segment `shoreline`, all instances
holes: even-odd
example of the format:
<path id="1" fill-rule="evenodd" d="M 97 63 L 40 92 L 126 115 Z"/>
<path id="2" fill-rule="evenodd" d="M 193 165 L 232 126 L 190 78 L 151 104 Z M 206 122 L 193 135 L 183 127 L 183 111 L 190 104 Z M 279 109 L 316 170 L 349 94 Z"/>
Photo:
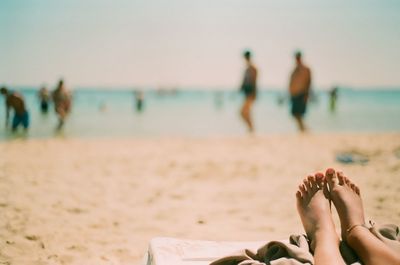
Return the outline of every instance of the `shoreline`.
<path id="1" fill-rule="evenodd" d="M 314 131 L 313 130 L 303 133 L 297 131 L 289 132 L 281 132 L 255 133 L 251 134 L 244 132 L 243 134 L 233 135 L 220 134 L 206 135 L 176 135 L 172 134 L 158 135 L 133 135 L 127 136 L 128 135 L 105 136 L 79 136 L 57 135 L 55 132 L 54 136 L 33 137 L 17 136 L 13 138 L 0 138 L 0 145 L 8 142 L 21 141 L 50 141 L 54 140 L 56 141 L 60 140 L 79 141 L 129 141 L 146 141 L 179 140 L 233 140 L 256 139 L 260 140 L 269 138 L 304 137 L 302 138 L 310 137 L 345 137 L 368 136 L 372 137 L 377 136 L 377 137 L 386 136 L 395 136 L 400 135 L 400 131 L 340 131 L 336 132 Z"/>

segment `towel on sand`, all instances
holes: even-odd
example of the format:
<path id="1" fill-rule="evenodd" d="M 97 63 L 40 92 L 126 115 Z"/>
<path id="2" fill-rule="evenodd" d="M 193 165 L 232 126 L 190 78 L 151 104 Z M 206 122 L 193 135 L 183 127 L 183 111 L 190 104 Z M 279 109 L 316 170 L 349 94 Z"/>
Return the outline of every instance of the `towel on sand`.
<path id="1" fill-rule="evenodd" d="M 229 256 L 221 258 L 211 263 L 210 265 L 264 265 L 268 264 L 275 265 L 289 265 L 314 264 L 313 254 L 310 251 L 309 242 L 306 236 L 302 235 L 291 235 L 288 242 L 280 241 L 272 241 L 261 247 L 254 253 L 247 249 L 242 250 Z M 400 253 L 400 234 L 399 227 L 394 225 L 384 225 L 379 227 L 373 226 L 369 229 L 374 235 L 397 253 Z M 362 264 L 354 252 L 345 242 L 341 242 L 340 249 L 342 255 L 347 264 Z"/>

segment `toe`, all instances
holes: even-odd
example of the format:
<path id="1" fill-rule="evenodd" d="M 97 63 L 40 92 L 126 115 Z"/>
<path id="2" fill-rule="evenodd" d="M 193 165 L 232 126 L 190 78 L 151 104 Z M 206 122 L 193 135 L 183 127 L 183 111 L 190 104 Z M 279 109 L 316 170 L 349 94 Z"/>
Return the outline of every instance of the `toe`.
<path id="1" fill-rule="evenodd" d="M 337 172 L 338 182 L 339 180 L 339 185 L 344 185 L 345 184 L 343 172 Z"/>
<path id="2" fill-rule="evenodd" d="M 346 185 L 350 186 L 351 182 L 345 175 L 344 177 L 344 181 Z"/>
<path id="3" fill-rule="evenodd" d="M 308 178 L 306 179 L 304 179 L 303 182 L 306 188 L 307 192 L 310 192 L 312 190 L 312 186 L 311 181 L 308 180 Z"/>
<path id="4" fill-rule="evenodd" d="M 303 199 L 302 198 L 302 194 L 300 190 L 299 189 L 296 193 L 296 198 L 299 200 Z"/>
<path id="5" fill-rule="evenodd" d="M 343 185 L 347 186 L 351 189 L 357 194 L 360 195 L 360 189 L 347 177 L 341 172 L 338 172 L 337 174 L 339 181 L 339 185 Z"/>
<path id="6" fill-rule="evenodd" d="M 306 188 L 304 184 L 300 184 L 299 187 L 299 189 L 301 193 L 302 197 L 304 197 L 307 193 Z"/>
<path id="7" fill-rule="evenodd" d="M 324 184 L 324 175 L 321 173 L 316 173 L 315 176 L 316 182 L 319 189 L 323 188 Z"/>
<path id="8" fill-rule="evenodd" d="M 355 191 L 359 196 L 360 194 L 360 190 L 358 186 L 355 186 Z"/>
<path id="9" fill-rule="evenodd" d="M 318 189 L 316 182 L 316 180 L 314 176 L 310 175 L 309 177 L 308 175 L 308 180 L 310 184 L 311 190 L 311 191 L 316 192 Z"/>
<path id="10" fill-rule="evenodd" d="M 330 168 L 326 170 L 326 172 L 325 176 L 329 186 L 330 190 L 332 190 L 337 184 L 338 186 L 338 179 L 335 170 L 331 168 Z"/>

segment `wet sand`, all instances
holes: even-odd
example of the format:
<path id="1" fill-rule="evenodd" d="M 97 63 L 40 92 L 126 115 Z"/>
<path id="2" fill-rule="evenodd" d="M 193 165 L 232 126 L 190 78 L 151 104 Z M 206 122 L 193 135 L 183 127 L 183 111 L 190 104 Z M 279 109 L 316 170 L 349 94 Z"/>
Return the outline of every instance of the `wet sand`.
<path id="1" fill-rule="evenodd" d="M 291 234 L 303 232 L 295 207 L 295 191 L 303 176 L 330 167 L 341 169 L 360 186 L 365 203 L 367 216 L 378 223 L 391 223 L 400 224 L 400 134 L 310 134 L 306 135 L 278 135 L 230 138 L 186 138 L 85 140 L 79 139 L 18 140 L 0 143 L 0 264 L 138 264 L 145 252 L 150 238 L 157 236 L 167 236 L 194 239 L 223 240 L 265 240 L 286 238 Z M 369 158 L 368 164 L 341 164 L 335 161 L 336 154 L 344 151 L 361 153 Z"/>

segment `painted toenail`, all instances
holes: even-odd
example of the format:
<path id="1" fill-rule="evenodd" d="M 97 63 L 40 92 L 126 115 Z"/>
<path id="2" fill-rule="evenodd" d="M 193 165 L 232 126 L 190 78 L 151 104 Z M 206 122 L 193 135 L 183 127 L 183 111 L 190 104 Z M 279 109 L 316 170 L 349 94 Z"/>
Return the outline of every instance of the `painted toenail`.
<path id="1" fill-rule="evenodd" d="M 326 171 L 326 174 L 329 175 L 333 175 L 335 172 L 336 171 L 332 168 L 328 168 Z"/>

